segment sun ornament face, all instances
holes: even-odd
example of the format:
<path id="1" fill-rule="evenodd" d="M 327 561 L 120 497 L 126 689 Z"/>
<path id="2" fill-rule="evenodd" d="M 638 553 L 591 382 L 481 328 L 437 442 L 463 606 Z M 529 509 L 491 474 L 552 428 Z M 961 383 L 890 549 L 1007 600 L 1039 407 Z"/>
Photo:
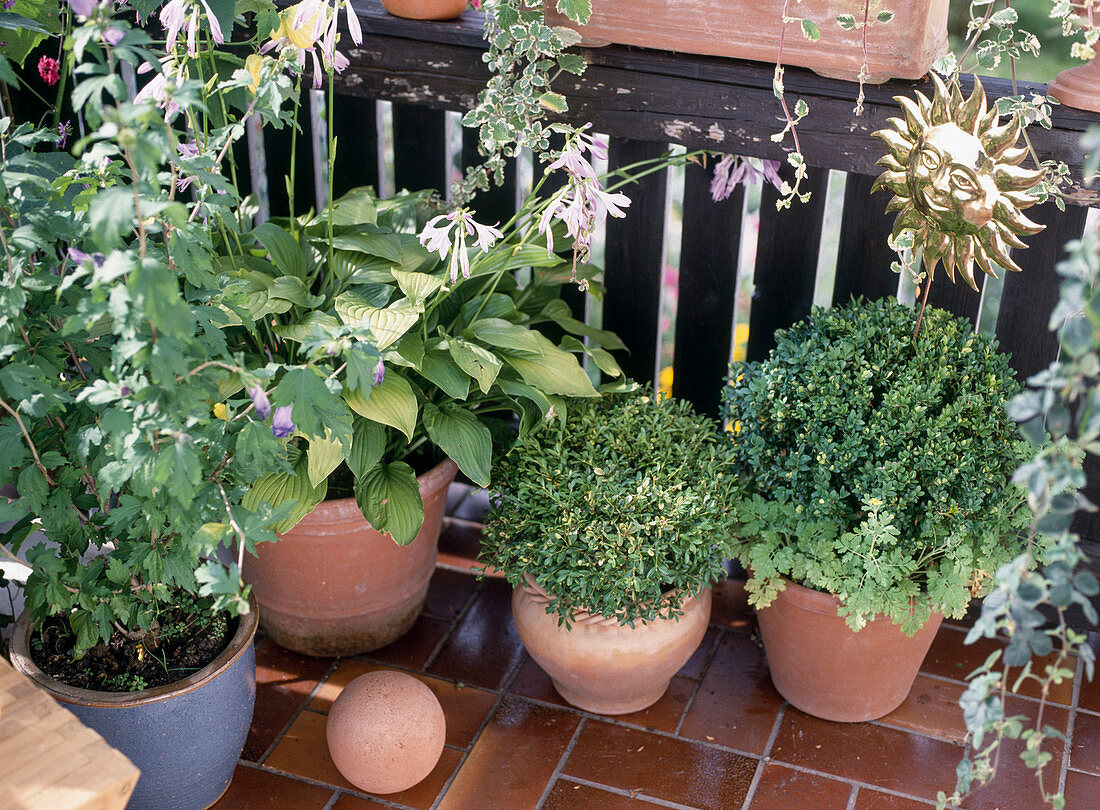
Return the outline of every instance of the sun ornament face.
<path id="1" fill-rule="evenodd" d="M 915 100 L 902 96 L 894 97 L 904 112 L 904 118 L 890 118 L 887 128 L 874 133 L 890 150 L 877 164 L 886 168 L 871 189 L 886 188 L 894 193 L 886 212 L 900 211 L 892 231 L 895 239 L 905 231 L 915 232 L 914 245 L 923 249 L 923 261 L 930 280 L 940 260 L 952 282 L 957 270 L 972 288 L 977 289 L 974 274 L 975 263 L 988 275 L 996 277 L 994 263 L 1012 271 L 1022 270 L 1008 255 L 1009 248 L 1026 248 L 1019 236 L 1036 234 L 1045 227 L 1030 220 L 1020 212 L 1038 202 L 1032 191 L 1044 173 L 1019 167 L 1027 151 L 1016 147 L 1021 127 L 1017 116 L 1002 125 L 996 108 L 988 109 L 984 88 L 975 76 L 973 93 L 965 100 L 956 84 L 949 91 L 942 80 L 932 73 L 935 92 L 931 101 L 918 91 Z"/>

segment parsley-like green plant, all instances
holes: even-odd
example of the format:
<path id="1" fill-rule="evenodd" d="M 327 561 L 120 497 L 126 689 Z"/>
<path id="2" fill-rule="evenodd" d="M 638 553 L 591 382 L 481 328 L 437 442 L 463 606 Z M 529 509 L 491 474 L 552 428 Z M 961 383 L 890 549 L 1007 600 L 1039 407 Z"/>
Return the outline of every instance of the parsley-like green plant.
<path id="1" fill-rule="evenodd" d="M 637 392 L 571 401 L 567 418 L 526 436 L 498 465 L 498 487 L 483 537 L 481 561 L 505 574 L 514 586 L 529 575 L 552 596 L 546 610 L 568 627 L 573 613 L 581 610 L 618 618 L 622 624 L 653 620 L 660 615 L 680 615 L 684 598 L 697 594 L 723 573 L 721 565 L 734 518 L 731 508 L 736 480 L 730 473 L 728 454 L 717 423 L 692 413 L 687 403 Z"/>
<path id="2" fill-rule="evenodd" d="M 1021 529 L 1027 525 L 1023 494 L 1009 480 L 1027 452 L 1003 406 L 1020 388 L 1004 355 L 990 338 L 975 333 L 968 322 L 931 307 L 925 309 L 921 330 L 914 336 L 917 312 L 893 299 L 872 302 L 855 301 L 839 309 L 815 309 L 809 318 L 777 334 L 777 346 L 765 362 L 733 366 L 730 385 L 724 393 L 724 410 L 735 429 L 730 438 L 736 469 L 750 481 L 741 512 L 736 552 L 751 573 L 747 586 L 752 604 L 768 606 L 788 580 L 841 597 L 840 613 L 856 631 L 881 612 L 912 635 L 935 610 L 956 618 L 1001 565 L 1022 549 Z"/>

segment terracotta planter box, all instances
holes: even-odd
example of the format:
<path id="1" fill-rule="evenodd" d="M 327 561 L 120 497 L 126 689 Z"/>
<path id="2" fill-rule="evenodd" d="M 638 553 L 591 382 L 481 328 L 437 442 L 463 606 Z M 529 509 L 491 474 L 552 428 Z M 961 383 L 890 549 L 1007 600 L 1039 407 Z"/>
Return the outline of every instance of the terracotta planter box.
<path id="1" fill-rule="evenodd" d="M 729 57 L 775 63 L 780 38 L 783 0 L 595 0 L 589 25 L 578 27 L 553 10 L 557 0 L 544 0 L 547 24 L 575 27 L 590 44 L 616 43 L 665 50 Z M 887 5 L 896 15 L 889 23 L 872 23 L 867 32 L 867 57 L 871 83 L 879 83 L 891 78 L 917 79 L 927 73 L 933 61 L 948 50 L 947 19 L 949 0 L 896 0 Z M 790 0 L 788 17 L 809 18 L 820 28 L 820 40 L 811 41 L 803 36 L 798 23 L 787 23 L 783 64 L 807 67 L 825 76 L 855 80 L 863 62 L 861 29 L 842 30 L 835 19 L 845 13 L 862 22 L 863 0 Z"/>

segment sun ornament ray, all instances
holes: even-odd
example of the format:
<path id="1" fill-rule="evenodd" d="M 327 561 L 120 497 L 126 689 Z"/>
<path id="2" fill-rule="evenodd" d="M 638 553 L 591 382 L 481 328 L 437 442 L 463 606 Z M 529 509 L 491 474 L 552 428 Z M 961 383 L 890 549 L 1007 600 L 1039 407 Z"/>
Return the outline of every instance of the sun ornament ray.
<path id="1" fill-rule="evenodd" d="M 952 283 L 957 271 L 975 291 L 974 265 L 996 278 L 995 265 L 1014 271 L 1022 270 L 1009 255 L 1010 248 L 1026 248 L 1020 236 L 1036 234 L 1045 227 L 1028 219 L 1021 211 L 1039 201 L 1033 191 L 1045 173 L 1020 167 L 1028 151 L 1016 145 L 1022 129 L 1017 115 L 1003 124 L 995 106 L 990 110 L 981 81 L 975 76 L 973 92 L 965 99 L 956 83 L 949 89 L 940 77 L 932 73 L 934 92 L 932 100 L 918 91 L 915 99 L 896 96 L 905 117 L 888 119 L 888 127 L 873 134 L 887 145 L 889 152 L 877 164 L 885 168 L 871 189 L 885 188 L 894 193 L 886 212 L 899 212 L 893 228 L 894 240 L 907 230 L 914 233 L 914 246 L 923 250 L 923 262 L 930 281 L 940 261 Z"/>

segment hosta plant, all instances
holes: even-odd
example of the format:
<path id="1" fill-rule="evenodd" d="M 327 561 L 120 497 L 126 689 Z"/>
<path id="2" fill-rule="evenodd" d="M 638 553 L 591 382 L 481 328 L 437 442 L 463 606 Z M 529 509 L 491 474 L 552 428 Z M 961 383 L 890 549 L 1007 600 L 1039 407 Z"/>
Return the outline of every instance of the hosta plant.
<path id="1" fill-rule="evenodd" d="M 841 613 L 855 630 L 881 612 L 913 634 L 933 611 L 960 617 L 972 597 L 987 588 L 996 569 L 1019 552 L 1026 523 L 1023 494 L 1009 479 L 1027 452 L 1003 406 L 1019 389 L 1006 355 L 997 352 L 995 341 L 975 333 L 968 322 L 929 306 L 918 333 L 916 310 L 887 298 L 875 302 L 855 301 L 840 309 L 815 309 L 809 318 L 777 334 L 777 346 L 766 361 L 734 367 L 724 400 L 735 466 L 748 482 L 748 495 L 741 505 L 736 553 L 751 574 L 747 587 L 752 604 L 769 605 L 787 580 L 841 597 Z"/>
<path id="2" fill-rule="evenodd" d="M 687 403 L 636 391 L 570 403 L 568 417 L 524 438 L 498 465 L 495 496 L 483 536 L 481 560 L 518 586 L 528 574 L 551 595 L 546 612 L 556 613 L 567 627 L 574 612 L 581 610 L 616 618 L 623 624 L 652 620 L 661 615 L 679 615 L 684 600 L 723 575 L 722 562 L 735 516 L 731 506 L 738 483 L 730 473 L 725 442 L 716 423 L 692 413 Z"/>

